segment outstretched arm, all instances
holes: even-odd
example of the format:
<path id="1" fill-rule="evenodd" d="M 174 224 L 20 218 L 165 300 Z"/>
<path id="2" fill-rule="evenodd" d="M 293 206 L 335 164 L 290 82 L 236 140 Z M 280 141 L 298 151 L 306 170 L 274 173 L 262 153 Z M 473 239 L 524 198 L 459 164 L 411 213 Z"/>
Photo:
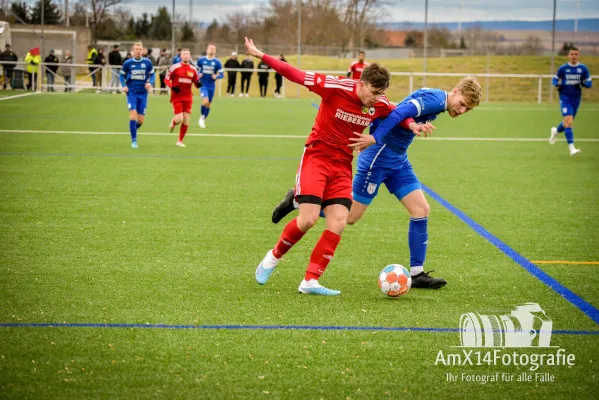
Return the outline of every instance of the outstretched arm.
<path id="1" fill-rule="evenodd" d="M 245 40 L 245 45 L 248 53 L 262 60 L 277 72 L 292 82 L 305 86 L 305 80 L 306 72 L 298 69 L 274 57 L 272 57 L 258 50 L 256 46 L 254 45 L 253 40 L 246 37 Z"/>

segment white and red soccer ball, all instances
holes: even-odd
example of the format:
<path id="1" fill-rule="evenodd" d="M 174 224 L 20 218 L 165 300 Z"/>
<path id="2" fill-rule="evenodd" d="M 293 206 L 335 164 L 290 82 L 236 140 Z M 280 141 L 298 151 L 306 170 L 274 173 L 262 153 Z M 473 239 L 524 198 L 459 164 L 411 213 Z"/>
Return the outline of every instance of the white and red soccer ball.
<path id="1" fill-rule="evenodd" d="M 398 297 L 406 294 L 410 289 L 412 281 L 410 273 L 405 267 L 399 264 L 392 264 L 387 266 L 379 273 L 378 284 L 383 293 L 387 294 L 390 297 Z"/>

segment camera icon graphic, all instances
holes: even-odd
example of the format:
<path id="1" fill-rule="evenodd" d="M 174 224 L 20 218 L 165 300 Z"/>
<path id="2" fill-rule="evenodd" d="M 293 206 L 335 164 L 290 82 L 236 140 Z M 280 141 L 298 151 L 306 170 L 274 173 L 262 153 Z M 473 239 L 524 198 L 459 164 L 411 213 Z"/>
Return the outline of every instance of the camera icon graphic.
<path id="1" fill-rule="evenodd" d="M 461 347 L 551 347 L 550 343 L 553 323 L 542 308 L 536 303 L 527 303 L 516 307 L 507 315 L 486 315 L 470 312 L 461 315 L 459 327 Z"/>

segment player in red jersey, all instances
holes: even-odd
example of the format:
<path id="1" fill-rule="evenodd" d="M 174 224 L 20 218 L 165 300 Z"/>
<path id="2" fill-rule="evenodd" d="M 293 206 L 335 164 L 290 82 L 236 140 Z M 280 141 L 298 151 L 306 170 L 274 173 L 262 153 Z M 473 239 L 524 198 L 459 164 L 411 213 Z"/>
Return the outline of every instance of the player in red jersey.
<path id="1" fill-rule="evenodd" d="M 376 118 L 388 115 L 394 107 L 384 95 L 390 80 L 390 72 L 376 62 L 366 68 L 360 81 L 299 70 L 288 64 L 259 51 L 251 40 L 246 38 L 245 43 L 248 53 L 260 59 L 290 81 L 303 85 L 322 98 L 316 120 L 305 146 L 296 177 L 295 198 L 299 204 L 299 216 L 287 224 L 276 246 L 268 252 L 256 270 L 256 280 L 261 284 L 266 283 L 282 256 L 290 250 L 316 222 L 322 208 L 326 218 L 326 228 L 312 252 L 305 276 L 298 289 L 301 294 L 340 295 L 340 291 L 328 289 L 320 285 L 318 280 L 328 266 L 340 241 L 352 203 L 352 162 L 353 156 L 350 138 L 361 133 Z M 418 134 L 423 128 L 414 122 L 408 120 L 401 122 Z"/>
<path id="2" fill-rule="evenodd" d="M 365 52 L 360 50 L 358 60 L 351 63 L 347 73 L 347 77 L 349 77 L 353 79 L 360 79 L 360 78 L 365 67 L 366 67 L 370 64 L 366 62 L 365 61 Z"/>
<path id="3" fill-rule="evenodd" d="M 182 49 L 181 54 L 181 62 L 174 64 L 169 70 L 164 81 L 167 86 L 171 88 L 171 101 L 175 115 L 169 126 L 170 133 L 174 130 L 175 126 L 181 123 L 179 138 L 176 144 L 179 147 L 186 147 L 183 140 L 188 128 L 193 101 L 192 90 L 192 84 L 200 88 L 199 76 L 195 67 L 192 66 L 190 62 L 191 58 L 189 49 Z"/>

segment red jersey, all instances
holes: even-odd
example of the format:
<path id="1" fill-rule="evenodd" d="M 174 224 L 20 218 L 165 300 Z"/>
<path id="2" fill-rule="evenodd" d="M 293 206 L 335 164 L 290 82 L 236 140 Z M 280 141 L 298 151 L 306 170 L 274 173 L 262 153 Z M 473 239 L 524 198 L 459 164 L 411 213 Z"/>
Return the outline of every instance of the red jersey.
<path id="1" fill-rule="evenodd" d="M 348 71 L 349 74 L 352 79 L 360 79 L 360 78 L 365 67 L 369 65 L 367 62 L 363 62 L 355 61 L 353 62 L 352 62 Z"/>
<path id="2" fill-rule="evenodd" d="M 193 99 L 192 90 L 192 86 L 198 82 L 199 76 L 196 68 L 191 65 L 180 62 L 171 66 L 165 78 L 165 84 L 170 87 L 177 86 L 181 89 L 179 93 L 171 92 L 171 102 L 175 103 L 176 102 L 187 101 L 191 102 Z"/>
<path id="3" fill-rule="evenodd" d="M 373 107 L 363 106 L 356 92 L 358 80 L 343 78 L 311 72 L 306 72 L 303 84 L 311 91 L 321 96 L 322 100 L 315 122 L 306 144 L 309 145 L 316 141 L 322 141 L 330 146 L 341 150 L 342 154 L 351 160 L 353 156 L 352 150 L 348 145 L 352 143 L 349 138 L 356 137 L 353 132 L 362 133 L 376 118 L 385 117 L 395 108 L 384 95 Z"/>

